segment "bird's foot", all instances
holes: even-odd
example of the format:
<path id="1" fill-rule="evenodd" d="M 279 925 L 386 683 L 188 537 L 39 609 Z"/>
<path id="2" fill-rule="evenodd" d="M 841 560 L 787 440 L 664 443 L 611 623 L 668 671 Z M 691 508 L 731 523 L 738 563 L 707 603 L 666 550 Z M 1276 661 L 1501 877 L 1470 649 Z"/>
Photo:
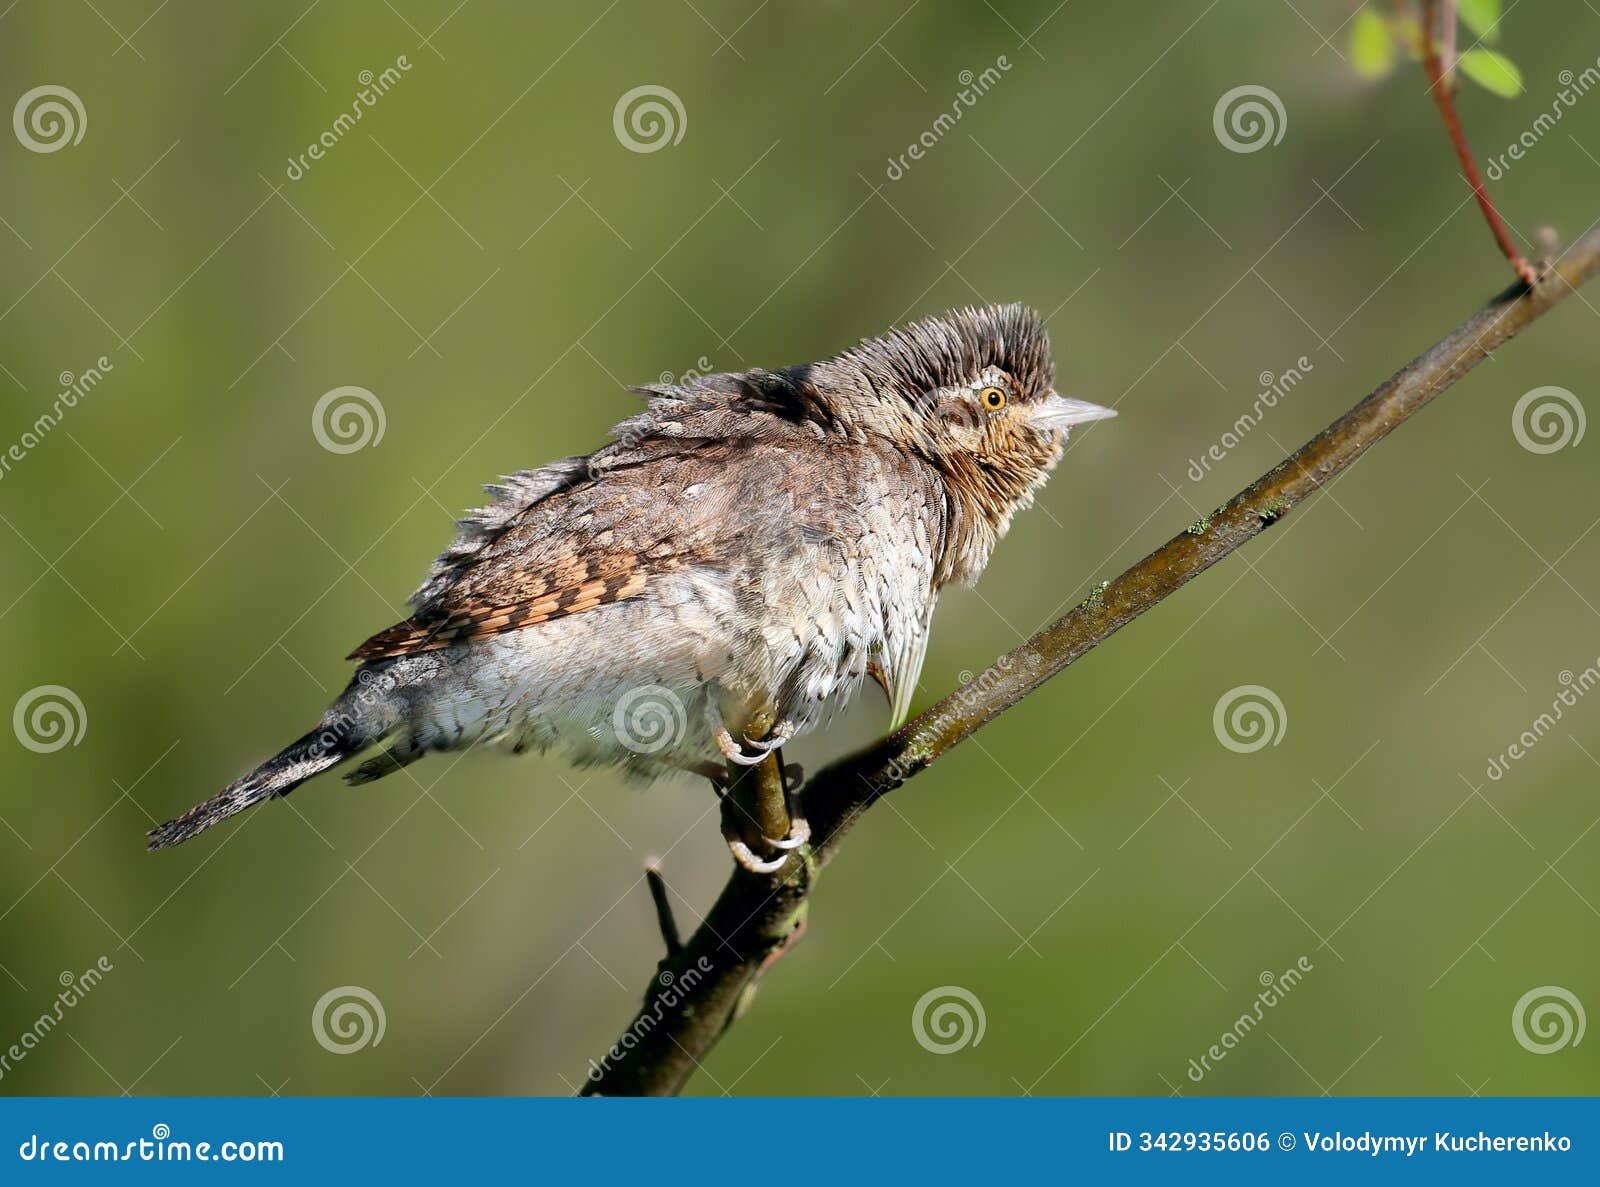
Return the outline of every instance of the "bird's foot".
<path id="1" fill-rule="evenodd" d="M 763 836 L 763 840 L 769 845 L 783 852 L 789 852 L 808 843 L 812 836 L 810 824 L 804 817 L 791 815 L 789 834 L 784 838 L 777 840 Z"/>
<path id="2" fill-rule="evenodd" d="M 785 837 L 778 840 L 761 835 L 758 844 L 762 847 L 777 851 L 771 858 L 762 858 L 743 837 L 738 829 L 725 822 L 723 832 L 724 838 L 737 864 L 751 873 L 763 876 L 777 872 L 786 862 L 790 852 L 808 843 L 812 836 L 810 825 L 804 817 L 796 815 L 791 817 L 790 833 Z"/>
<path id="3" fill-rule="evenodd" d="M 795 793 L 803 776 L 799 766 L 785 766 L 780 748 L 792 737 L 796 729 L 786 721 L 773 726 L 771 713 L 758 716 L 752 724 L 759 738 L 741 729 L 742 745 L 723 724 L 714 733 L 717 748 L 727 761 L 726 778 L 715 782 L 722 805 L 722 833 L 737 864 L 748 872 L 764 876 L 781 871 L 791 853 L 809 842 L 812 830 L 799 809 Z"/>
<path id="4" fill-rule="evenodd" d="M 718 748 L 728 761 L 740 766 L 757 766 L 775 750 L 787 743 L 790 737 L 780 734 L 776 734 L 760 740 L 751 739 L 748 735 L 743 736 L 743 747 L 732 736 L 725 726 L 718 726 L 715 737 Z"/>
<path id="5" fill-rule="evenodd" d="M 734 860 L 740 867 L 753 874 L 763 876 L 775 873 L 784 866 L 789 856 L 787 852 L 780 852 L 776 857 L 766 860 L 760 859 L 736 831 L 724 830 L 724 836 Z"/>

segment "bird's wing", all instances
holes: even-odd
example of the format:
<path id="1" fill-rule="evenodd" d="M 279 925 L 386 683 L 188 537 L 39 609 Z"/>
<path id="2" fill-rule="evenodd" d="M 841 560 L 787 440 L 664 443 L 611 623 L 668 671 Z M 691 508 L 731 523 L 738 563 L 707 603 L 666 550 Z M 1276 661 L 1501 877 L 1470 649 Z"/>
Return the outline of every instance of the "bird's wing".
<path id="1" fill-rule="evenodd" d="M 366 640 L 349 658 L 367 660 L 442 648 L 471 638 L 524 628 L 643 594 L 662 575 L 715 558 L 714 538 L 740 508 L 740 488 L 752 482 L 751 446 L 805 439 L 786 379 L 764 372 L 701 376 L 689 386 L 664 385 L 647 389 L 649 409 L 615 427 L 613 442 L 588 457 L 570 457 L 537 470 L 521 472 L 490 488 L 494 501 L 460 521 L 459 534 L 412 597 L 414 616 Z"/>
<path id="2" fill-rule="evenodd" d="M 486 489 L 493 499 L 457 522 L 457 537 L 435 561 L 427 578 L 408 600 L 420 615 L 438 607 L 449 590 L 537 507 L 553 497 L 566 493 L 592 477 L 592 458 L 575 455 L 534 470 L 521 471 Z"/>
<path id="3" fill-rule="evenodd" d="M 542 491 L 537 497 L 514 510 L 495 504 L 463 522 L 461 536 L 441 557 L 413 601 L 417 613 L 362 643 L 348 658 L 368 660 L 438 649 L 478 637 L 521 629 L 639 596 L 655 581 L 691 562 L 703 548 L 697 524 L 687 520 L 673 495 L 685 484 L 681 455 L 664 455 L 598 481 L 585 472 Z M 528 489 L 527 483 L 505 489 Z"/>
<path id="4" fill-rule="evenodd" d="M 465 598 L 452 599 L 456 608 L 418 614 L 369 638 L 347 658 L 369 660 L 444 648 L 478 637 L 526 628 L 608 604 L 633 598 L 644 592 L 651 579 L 682 565 L 676 557 L 656 562 L 653 572 L 645 560 L 630 551 L 575 557 L 574 564 L 559 575 L 528 571 L 518 583 L 501 588 L 499 595 L 511 600 L 477 601 Z"/>

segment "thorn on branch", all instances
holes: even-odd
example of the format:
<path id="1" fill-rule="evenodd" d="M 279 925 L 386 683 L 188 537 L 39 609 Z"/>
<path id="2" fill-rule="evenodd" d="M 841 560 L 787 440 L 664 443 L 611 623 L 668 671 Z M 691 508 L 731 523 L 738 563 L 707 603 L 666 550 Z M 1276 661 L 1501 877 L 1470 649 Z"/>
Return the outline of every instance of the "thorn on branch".
<path id="1" fill-rule="evenodd" d="M 675 958 L 682 950 L 683 946 L 667 888 L 658 862 L 652 858 L 645 868 L 645 876 L 655 909 L 659 929 L 669 959 Z"/>

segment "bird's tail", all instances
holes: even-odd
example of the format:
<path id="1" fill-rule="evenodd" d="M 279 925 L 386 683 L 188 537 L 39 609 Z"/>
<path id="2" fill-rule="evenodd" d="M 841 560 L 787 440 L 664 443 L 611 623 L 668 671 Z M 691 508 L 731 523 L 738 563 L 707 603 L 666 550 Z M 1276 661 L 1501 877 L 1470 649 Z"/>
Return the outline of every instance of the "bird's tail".
<path id="1" fill-rule="evenodd" d="M 364 747 L 371 737 L 360 730 L 331 731 L 325 723 L 297 740 L 244 776 L 230 784 L 215 796 L 148 833 L 148 850 L 152 852 L 181 843 L 228 818 L 266 799 L 285 796 L 304 781 L 342 762 Z"/>

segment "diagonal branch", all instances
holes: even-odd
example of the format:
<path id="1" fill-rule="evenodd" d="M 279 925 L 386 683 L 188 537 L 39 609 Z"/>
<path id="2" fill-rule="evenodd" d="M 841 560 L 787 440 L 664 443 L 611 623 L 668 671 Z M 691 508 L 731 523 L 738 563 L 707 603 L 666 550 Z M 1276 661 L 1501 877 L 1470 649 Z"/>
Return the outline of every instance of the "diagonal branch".
<path id="1" fill-rule="evenodd" d="M 1361 455 L 1600 270 L 1600 231 L 1593 231 L 1569 248 L 1537 287 L 1510 289 L 1411 362 L 1291 456 L 1192 528 L 1176 536 L 952 694 L 874 746 L 824 769 L 806 785 L 804 803 L 814 839 L 774 874 L 762 876 L 737 868 L 690 941 L 662 961 L 639 1014 L 615 1046 L 592 1067 L 585 1095 L 675 1095 L 747 1001 L 760 975 L 799 935 L 818 874 L 865 810 L 1108 637 L 1275 523 L 1354 463 Z"/>

